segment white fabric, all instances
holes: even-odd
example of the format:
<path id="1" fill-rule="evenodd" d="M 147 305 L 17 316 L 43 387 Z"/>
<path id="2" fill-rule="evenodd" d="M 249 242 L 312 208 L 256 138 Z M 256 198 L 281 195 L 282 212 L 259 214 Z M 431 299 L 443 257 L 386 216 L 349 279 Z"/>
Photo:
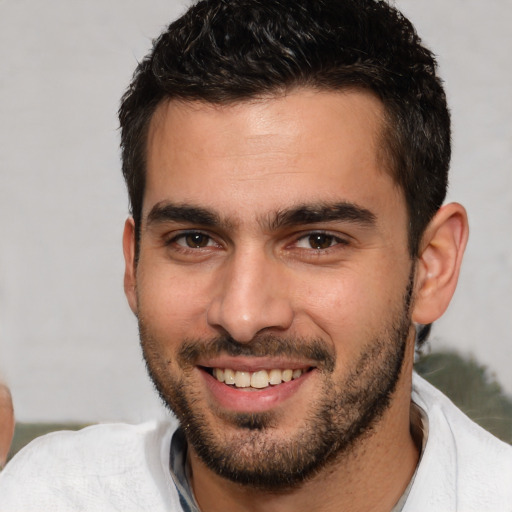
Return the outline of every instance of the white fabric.
<path id="1" fill-rule="evenodd" d="M 0 511 L 5 512 L 140 512 L 160 512 L 181 511 L 178 494 L 169 474 L 170 439 L 177 425 L 150 423 L 140 425 L 110 424 L 92 426 L 77 432 L 56 432 L 37 439 L 19 453 L 0 474 Z"/>
<path id="2" fill-rule="evenodd" d="M 0 512 L 35 512 L 122 511 L 181 512 L 179 497 L 169 471 L 169 457 L 171 438 L 177 424 L 148 423 L 137 426 L 117 424 L 92 426 L 79 432 L 54 433 L 37 439 L 19 453 L 0 475 Z M 415 374 L 413 382 L 413 400 L 428 416 L 429 436 L 412 486 L 402 512 L 512 512 L 512 447 L 496 439 L 472 422 L 438 391 Z"/>
<path id="3" fill-rule="evenodd" d="M 498 440 L 468 418 L 444 395 L 420 377 L 414 374 L 412 400 L 425 411 L 428 418 L 429 436 L 410 493 L 402 512 L 512 512 L 512 446 Z"/>

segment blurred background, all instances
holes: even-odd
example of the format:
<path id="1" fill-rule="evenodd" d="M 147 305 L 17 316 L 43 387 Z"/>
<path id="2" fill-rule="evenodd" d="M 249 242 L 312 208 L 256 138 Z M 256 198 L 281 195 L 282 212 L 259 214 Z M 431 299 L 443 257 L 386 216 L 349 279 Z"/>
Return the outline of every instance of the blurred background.
<path id="1" fill-rule="evenodd" d="M 165 414 L 146 375 L 138 343 L 136 322 L 125 301 L 122 288 L 123 263 L 120 237 L 129 206 L 120 170 L 116 113 L 119 101 L 136 65 L 163 27 L 188 7 L 186 0 L 45 0 L 0 0 L 0 376 L 11 388 L 18 422 L 43 423 L 118 421 L 137 422 Z M 463 203 L 469 211 L 471 235 L 458 290 L 448 313 L 434 328 L 430 345 L 433 352 L 451 352 L 444 361 L 430 360 L 423 372 L 453 374 L 447 361 L 464 361 L 499 394 L 512 395 L 512 235 L 512 67 L 509 60 L 512 52 L 512 3 L 508 0 L 401 0 L 396 3 L 413 22 L 424 41 L 437 55 L 452 111 L 454 149 L 449 199 Z"/>

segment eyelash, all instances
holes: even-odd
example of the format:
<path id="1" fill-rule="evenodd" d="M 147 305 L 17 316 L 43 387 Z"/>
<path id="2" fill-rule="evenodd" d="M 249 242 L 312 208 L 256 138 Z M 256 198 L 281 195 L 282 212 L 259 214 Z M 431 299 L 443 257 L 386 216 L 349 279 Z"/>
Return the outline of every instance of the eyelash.
<path id="1" fill-rule="evenodd" d="M 189 231 L 184 231 L 176 234 L 165 242 L 165 246 L 175 246 L 179 248 L 179 250 L 186 251 L 196 251 L 204 248 L 211 247 L 209 244 L 214 241 L 215 245 L 220 247 L 220 244 L 216 243 L 213 237 L 207 233 L 197 230 L 191 230 Z M 185 239 L 184 240 L 188 237 L 194 237 L 192 236 L 202 237 L 206 238 L 207 243 L 203 246 L 199 245 L 198 247 L 191 247 L 186 245 L 182 245 L 177 242 L 181 239 Z"/>
<path id="2" fill-rule="evenodd" d="M 324 231 L 318 230 L 320 231 L 312 231 L 307 233 L 300 237 L 296 239 L 295 246 L 302 240 L 307 240 L 311 243 L 315 237 L 320 242 L 323 236 L 329 244 L 327 247 L 314 247 L 304 248 L 304 250 L 310 251 L 314 251 L 318 253 L 324 253 L 335 247 L 339 245 L 345 246 L 349 245 L 349 241 L 346 239 L 332 233 Z"/>
<path id="3" fill-rule="evenodd" d="M 293 246 L 302 251 L 309 251 L 319 255 L 326 253 L 339 245 L 343 246 L 347 246 L 351 243 L 346 239 L 326 231 L 317 230 L 308 232 L 294 238 L 294 240 L 288 247 Z M 190 230 L 181 232 L 166 240 L 165 245 L 169 247 L 174 246 L 177 250 L 184 251 L 196 251 L 212 247 L 222 247 L 222 245 L 215 241 L 213 236 L 203 231 Z M 315 236 L 321 246 L 322 238 L 329 244 L 325 247 L 299 247 L 299 242 L 308 240 L 312 243 Z M 200 238 L 197 241 L 196 247 L 190 246 L 185 241 L 187 237 L 193 237 L 195 236 Z M 186 243 L 182 244 L 178 243 L 181 238 Z M 201 246 L 202 241 L 207 242 Z M 200 240 L 202 236 L 206 240 Z"/>

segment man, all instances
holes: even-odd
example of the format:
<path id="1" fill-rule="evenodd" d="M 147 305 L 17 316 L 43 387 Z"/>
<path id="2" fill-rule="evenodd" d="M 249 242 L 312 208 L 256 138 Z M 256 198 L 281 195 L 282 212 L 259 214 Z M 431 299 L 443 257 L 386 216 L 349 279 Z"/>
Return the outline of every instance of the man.
<path id="1" fill-rule="evenodd" d="M 8 387 L 0 381 L 0 470 L 5 465 L 13 437 L 15 424 L 13 406 L 11 394 Z"/>
<path id="2" fill-rule="evenodd" d="M 372 0 L 206 0 L 195 5 L 157 40 L 150 55 L 139 66 L 120 108 L 123 167 L 133 212 L 124 229 L 125 292 L 139 323 L 141 341 L 150 376 L 165 403 L 175 412 L 179 425 L 105 425 L 39 439 L 7 467 L 0 482 L 1 510 L 177 510 L 211 512 L 223 510 L 326 511 L 512 511 L 512 449 L 483 431 L 412 371 L 415 341 L 425 339 L 430 324 L 443 314 L 454 292 L 468 233 L 466 212 L 458 203 L 444 205 L 450 152 L 449 114 L 432 55 L 421 44 L 410 23 L 386 3 Z"/>

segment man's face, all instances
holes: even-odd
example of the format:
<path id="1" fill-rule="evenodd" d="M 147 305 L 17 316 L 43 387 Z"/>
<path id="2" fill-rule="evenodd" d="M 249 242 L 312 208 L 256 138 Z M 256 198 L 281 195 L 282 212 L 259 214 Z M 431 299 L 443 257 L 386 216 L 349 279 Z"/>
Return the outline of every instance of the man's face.
<path id="1" fill-rule="evenodd" d="M 406 206 L 401 192 L 388 174 L 380 145 L 383 109 L 378 100 L 362 92 L 317 92 L 305 89 L 281 96 L 224 106 L 172 101 L 159 107 L 152 121 L 148 141 L 147 177 L 142 220 L 139 259 L 128 298 L 139 319 L 142 345 L 150 373 L 161 395 L 178 416 L 193 451 L 209 468 L 230 479 L 266 488 L 292 486 L 378 428 L 382 416 L 393 403 L 395 389 L 406 386 L 400 374 L 405 351 L 412 349 L 410 311 L 414 267 L 408 255 Z"/>

